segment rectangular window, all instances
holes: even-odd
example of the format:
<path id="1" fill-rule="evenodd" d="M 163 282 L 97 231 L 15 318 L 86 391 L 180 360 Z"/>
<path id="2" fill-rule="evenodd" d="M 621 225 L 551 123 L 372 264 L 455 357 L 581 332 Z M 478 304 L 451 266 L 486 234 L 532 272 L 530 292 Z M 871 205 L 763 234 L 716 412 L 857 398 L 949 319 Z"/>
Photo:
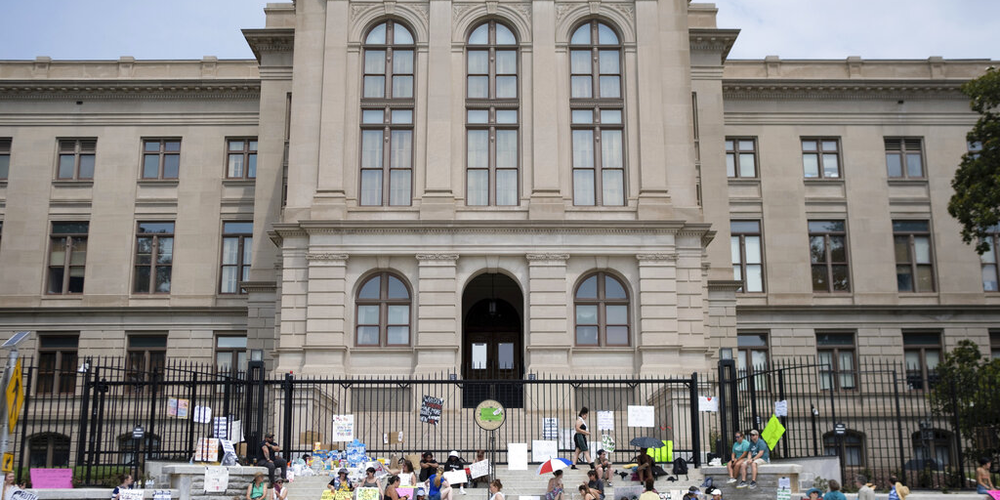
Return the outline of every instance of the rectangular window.
<path id="1" fill-rule="evenodd" d="M 925 220 L 893 220 L 894 245 L 896 264 L 897 284 L 899 292 L 935 292 L 935 287 L 933 273 L 933 255 L 929 222 Z"/>
<path id="2" fill-rule="evenodd" d="M 136 382 L 147 382 L 154 370 L 162 371 L 165 365 L 167 338 L 167 334 L 147 334 L 129 334 L 127 341 L 127 356 L 126 360 L 129 379 Z"/>
<path id="3" fill-rule="evenodd" d="M 818 293 L 845 292 L 850 292 L 846 227 L 844 220 L 820 220 L 808 222 L 813 291 Z"/>
<path id="4" fill-rule="evenodd" d="M 359 204 L 363 206 L 406 206 L 411 204 L 412 187 L 413 139 L 413 109 L 406 109 L 385 107 L 362 109 L 361 151 L 361 172 Z"/>
<path id="5" fill-rule="evenodd" d="M 884 140 L 887 171 L 889 179 L 924 179 L 925 175 L 923 163 L 922 142 L 920 138 L 888 138 Z"/>
<path id="6" fill-rule="evenodd" d="M 1000 264 L 1000 226 L 994 226 L 989 229 L 989 233 L 985 239 L 986 243 L 989 247 L 987 251 L 980 255 L 983 290 L 987 292 L 995 292 L 1000 291 L 998 284 L 1000 281 L 1000 274 L 998 274 L 998 264 Z"/>
<path id="7" fill-rule="evenodd" d="M 991 359 L 1000 359 L 1000 330 L 993 330 L 989 332 L 990 337 Z"/>
<path id="8" fill-rule="evenodd" d="M 243 289 L 238 287 L 238 282 L 248 280 L 251 262 L 253 222 L 223 222 L 223 244 L 222 249 L 220 293 L 225 294 L 246 293 Z"/>
<path id="9" fill-rule="evenodd" d="M 230 334 L 217 334 L 215 341 L 215 359 L 216 369 L 221 372 L 235 376 L 240 372 L 246 370 L 247 366 L 247 337 L 245 334 L 234 333 Z"/>
<path id="10" fill-rule="evenodd" d="M 170 293 L 174 228 L 174 222 L 139 222 L 137 226 L 134 285 L 133 293 Z"/>
<path id="11" fill-rule="evenodd" d="M 904 332 L 903 337 L 904 353 L 907 375 L 907 382 L 910 388 L 914 390 L 930 389 L 936 381 L 935 371 L 941 359 L 942 353 L 940 332 Z"/>
<path id="12" fill-rule="evenodd" d="M 77 354 L 79 339 L 79 333 L 63 333 L 38 335 L 38 378 L 36 384 L 36 394 L 71 394 L 75 392 L 75 385 L 77 366 Z"/>
<path id="13" fill-rule="evenodd" d="M 232 179 L 253 179 L 256 177 L 258 141 L 256 137 L 248 138 L 229 138 L 226 140 L 227 146 L 227 178 Z"/>
<path id="14" fill-rule="evenodd" d="M 180 139 L 145 139 L 143 143 L 142 179 L 177 179 L 179 174 Z"/>
<path id="15" fill-rule="evenodd" d="M 725 140 L 726 154 L 727 176 L 731 178 L 757 178 L 756 137 L 739 138 L 727 137 Z"/>
<path id="16" fill-rule="evenodd" d="M 8 180 L 11 151 L 12 140 L 9 138 L 0 138 L 0 180 Z"/>
<path id="17" fill-rule="evenodd" d="M 733 263 L 734 279 L 743 283 L 738 292 L 750 293 L 764 291 L 763 279 L 764 273 L 761 239 L 760 221 L 731 221 L 731 248 Z"/>
<path id="18" fill-rule="evenodd" d="M 820 365 L 820 385 L 822 390 L 852 390 L 856 388 L 856 359 L 854 337 L 854 332 L 817 332 L 817 360 Z"/>
<path id="19" fill-rule="evenodd" d="M 58 159 L 56 180 L 91 180 L 94 176 L 96 151 L 96 139 L 60 139 L 58 143 Z"/>
<path id="20" fill-rule="evenodd" d="M 801 138 L 804 178 L 821 178 L 832 179 L 841 177 L 839 138 Z"/>
<path id="21" fill-rule="evenodd" d="M 766 375 L 753 375 L 758 372 L 766 372 L 768 368 L 768 334 L 764 332 L 747 333 L 739 332 L 738 337 L 737 366 L 740 376 L 754 376 L 755 389 L 766 389 Z"/>
<path id="22" fill-rule="evenodd" d="M 87 238 L 89 226 L 89 222 L 52 222 L 51 227 L 47 288 L 47 294 L 78 294 L 83 293 L 87 250 Z"/>

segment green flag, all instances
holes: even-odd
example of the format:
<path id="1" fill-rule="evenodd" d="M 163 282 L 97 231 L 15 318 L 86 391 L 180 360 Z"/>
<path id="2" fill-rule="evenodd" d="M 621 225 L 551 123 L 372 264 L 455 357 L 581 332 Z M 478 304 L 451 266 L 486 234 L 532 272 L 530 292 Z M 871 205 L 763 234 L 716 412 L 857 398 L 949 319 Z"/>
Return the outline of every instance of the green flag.
<path id="1" fill-rule="evenodd" d="M 768 444 L 769 450 L 773 450 L 778 441 L 783 435 L 786 429 L 781 423 L 776 415 L 772 415 L 767 425 L 761 433 L 761 437 Z"/>

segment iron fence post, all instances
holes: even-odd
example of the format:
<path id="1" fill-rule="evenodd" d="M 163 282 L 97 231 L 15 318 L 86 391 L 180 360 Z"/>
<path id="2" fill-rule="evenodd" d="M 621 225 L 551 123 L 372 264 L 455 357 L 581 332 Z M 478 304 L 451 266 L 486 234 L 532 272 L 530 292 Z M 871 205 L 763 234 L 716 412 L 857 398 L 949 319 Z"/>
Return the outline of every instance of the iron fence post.
<path id="1" fill-rule="evenodd" d="M 692 442 L 694 468 L 700 468 L 701 464 L 700 421 L 699 422 L 698 401 L 699 396 L 698 385 L 698 376 L 697 372 L 693 372 L 691 376 L 690 389 L 690 403 Z"/>
<path id="2" fill-rule="evenodd" d="M 817 421 L 818 415 L 818 411 L 813 403 L 811 405 L 811 409 L 810 411 L 811 415 L 813 450 L 813 456 L 819 456 L 818 445 Z"/>
<path id="3" fill-rule="evenodd" d="M 154 429 L 156 413 L 156 406 L 158 369 L 154 367 L 151 374 L 150 383 L 150 391 L 147 427 L 143 434 L 143 436 L 140 440 L 139 445 L 143 451 L 142 456 L 142 467 L 141 471 L 144 478 L 145 476 L 145 467 L 149 452 L 149 445 Z"/>
<path id="4" fill-rule="evenodd" d="M 187 441 L 188 447 L 187 451 L 192 457 L 195 453 L 195 425 L 193 419 L 193 415 L 196 403 L 198 379 L 198 372 L 192 372 L 190 380 L 189 397 L 189 418 L 185 420 L 188 426 L 188 436 Z"/>
<path id="5" fill-rule="evenodd" d="M 728 441 L 728 437 L 730 433 L 728 429 L 728 420 L 727 413 L 728 409 L 726 391 L 726 379 L 724 365 L 725 360 L 718 361 L 719 400 L 720 406 L 720 429 L 722 450 L 716 450 L 725 461 L 726 456 L 726 452 L 729 448 Z"/>
<path id="6" fill-rule="evenodd" d="M 962 444 L 962 437 L 960 425 L 959 406 L 958 407 L 957 389 L 953 378 L 950 383 L 954 431 L 959 477 L 965 478 L 964 472 L 965 466 Z M 961 484 L 956 487 L 963 488 L 965 484 L 964 478 Z"/>
<path id="7" fill-rule="evenodd" d="M 290 373 L 286 373 L 283 387 L 284 391 L 283 402 L 284 402 L 283 413 L 284 426 L 283 431 L 283 441 L 285 448 L 284 459 L 290 463 L 291 461 L 291 456 L 290 452 L 291 448 L 292 438 L 293 390 L 294 376 Z"/>
<path id="8" fill-rule="evenodd" d="M 83 465 L 85 458 L 86 447 L 85 445 L 86 441 L 90 402 L 91 376 L 90 365 L 92 358 L 87 357 L 84 362 L 83 384 L 81 396 L 79 423 L 79 437 L 77 447 L 77 465 Z M 30 383 L 27 387 L 30 387 Z"/>
<path id="9" fill-rule="evenodd" d="M 893 386 L 896 411 L 897 435 L 899 451 L 900 468 L 899 472 L 901 475 L 905 475 L 905 455 L 904 438 L 903 425 L 901 411 L 901 406 L 899 390 L 898 373 L 894 367 L 893 372 Z"/>
<path id="10" fill-rule="evenodd" d="M 17 485 L 21 483 L 21 476 L 24 465 L 24 451 L 27 434 L 27 427 L 28 410 L 31 399 L 31 389 L 33 368 L 30 364 L 26 371 L 26 376 L 27 380 L 24 386 L 24 399 L 23 403 L 24 413 L 21 424 L 21 436 L 18 453 L 19 459 L 18 468 L 15 481 Z"/>
<path id="11" fill-rule="evenodd" d="M 786 411 L 787 411 L 787 401 L 785 399 L 784 376 L 783 368 L 778 368 L 778 379 L 779 401 L 786 401 Z M 783 455 L 785 458 L 789 457 L 789 441 L 791 437 L 787 435 L 782 440 L 782 445 Z M 787 416 L 787 412 L 786 415 L 779 417 L 779 421 L 786 430 L 786 434 L 788 434 Z"/>

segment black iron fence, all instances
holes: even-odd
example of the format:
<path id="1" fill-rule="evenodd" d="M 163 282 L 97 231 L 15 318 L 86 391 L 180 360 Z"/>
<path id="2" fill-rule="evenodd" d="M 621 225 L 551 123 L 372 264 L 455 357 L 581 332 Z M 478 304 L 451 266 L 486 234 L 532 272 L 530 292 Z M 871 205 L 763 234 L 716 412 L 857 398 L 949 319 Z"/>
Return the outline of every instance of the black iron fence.
<path id="1" fill-rule="evenodd" d="M 332 377 L 267 374 L 262 364 L 251 362 L 247 371 L 223 371 L 174 359 L 145 370 L 115 358 L 89 358 L 78 367 L 33 366 L 28 358 L 23 371 L 27 397 L 13 441 L 20 482 L 32 467 L 74 467 L 74 481 L 81 485 L 109 484 L 114 473 L 131 472 L 142 477 L 147 460 L 190 461 L 201 438 L 226 437 L 237 443 L 237 453 L 249 461 L 264 433 L 273 432 L 289 457 L 295 458 L 316 448 L 343 448 L 346 443 L 334 440 L 334 416 L 353 415 L 355 439 L 366 444 L 369 455 L 402 457 L 429 450 L 441 457 L 454 449 L 470 460 L 478 450 L 486 450 L 497 463 L 506 463 L 509 443 L 526 443 L 533 452 L 537 441 L 556 441 L 559 457 L 573 458 L 573 431 L 579 409 L 588 406 L 592 451 L 614 445 L 618 463 L 630 459 L 635 449 L 627 444 L 633 437 L 650 436 L 672 443 L 673 455 L 700 465 L 712 452 L 727 457 L 734 431 L 762 430 L 775 412 L 775 401 L 787 401 L 787 414 L 779 419 L 787 430 L 771 454 L 774 459 L 835 455 L 841 457 L 842 477 L 863 473 L 884 486 L 893 473 L 915 488 L 955 489 L 973 487 L 968 478 L 973 476 L 978 453 L 1000 454 L 996 431 L 1000 426 L 1000 414 L 995 387 L 982 386 L 981 412 L 958 412 L 959 401 L 932 404 L 928 396 L 932 388 L 941 386 L 932 373 L 919 380 L 898 363 L 868 362 L 838 372 L 812 359 L 788 359 L 740 370 L 730 361 L 721 362 L 717 373 L 671 378 L 629 377 L 577 377 L 532 372 L 519 379 L 466 379 L 448 372 L 404 377 Z M 494 434 L 483 431 L 474 422 L 474 403 L 491 397 L 507 404 L 506 423 Z M 654 427 L 630 427 L 628 406 L 654 407 Z M 441 402 L 440 421 L 435 425 L 421 421 L 420 415 L 425 396 Z M 699 396 L 719 398 L 719 412 L 699 411 Z M 960 425 L 959 416 L 979 423 Z"/>

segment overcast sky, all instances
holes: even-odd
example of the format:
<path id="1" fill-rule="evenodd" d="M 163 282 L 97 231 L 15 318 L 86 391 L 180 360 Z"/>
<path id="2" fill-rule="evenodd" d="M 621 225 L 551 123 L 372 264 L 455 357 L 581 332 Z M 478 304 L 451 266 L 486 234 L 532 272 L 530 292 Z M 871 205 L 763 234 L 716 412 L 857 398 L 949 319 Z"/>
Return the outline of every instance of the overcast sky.
<path id="1" fill-rule="evenodd" d="M 1000 0 L 718 0 L 720 27 L 742 29 L 730 58 L 760 58 L 773 54 L 785 58 L 844 58 L 853 54 L 868 58 L 924 58 L 934 55 L 949 58 L 1000 58 Z M 116 59 L 124 54 L 144 59 L 190 59 L 212 54 L 221 58 L 253 58 L 239 29 L 263 27 L 265 0 L 3 0 L 0 4 L 0 59 L 31 59 L 42 54 L 58 59 Z"/>

